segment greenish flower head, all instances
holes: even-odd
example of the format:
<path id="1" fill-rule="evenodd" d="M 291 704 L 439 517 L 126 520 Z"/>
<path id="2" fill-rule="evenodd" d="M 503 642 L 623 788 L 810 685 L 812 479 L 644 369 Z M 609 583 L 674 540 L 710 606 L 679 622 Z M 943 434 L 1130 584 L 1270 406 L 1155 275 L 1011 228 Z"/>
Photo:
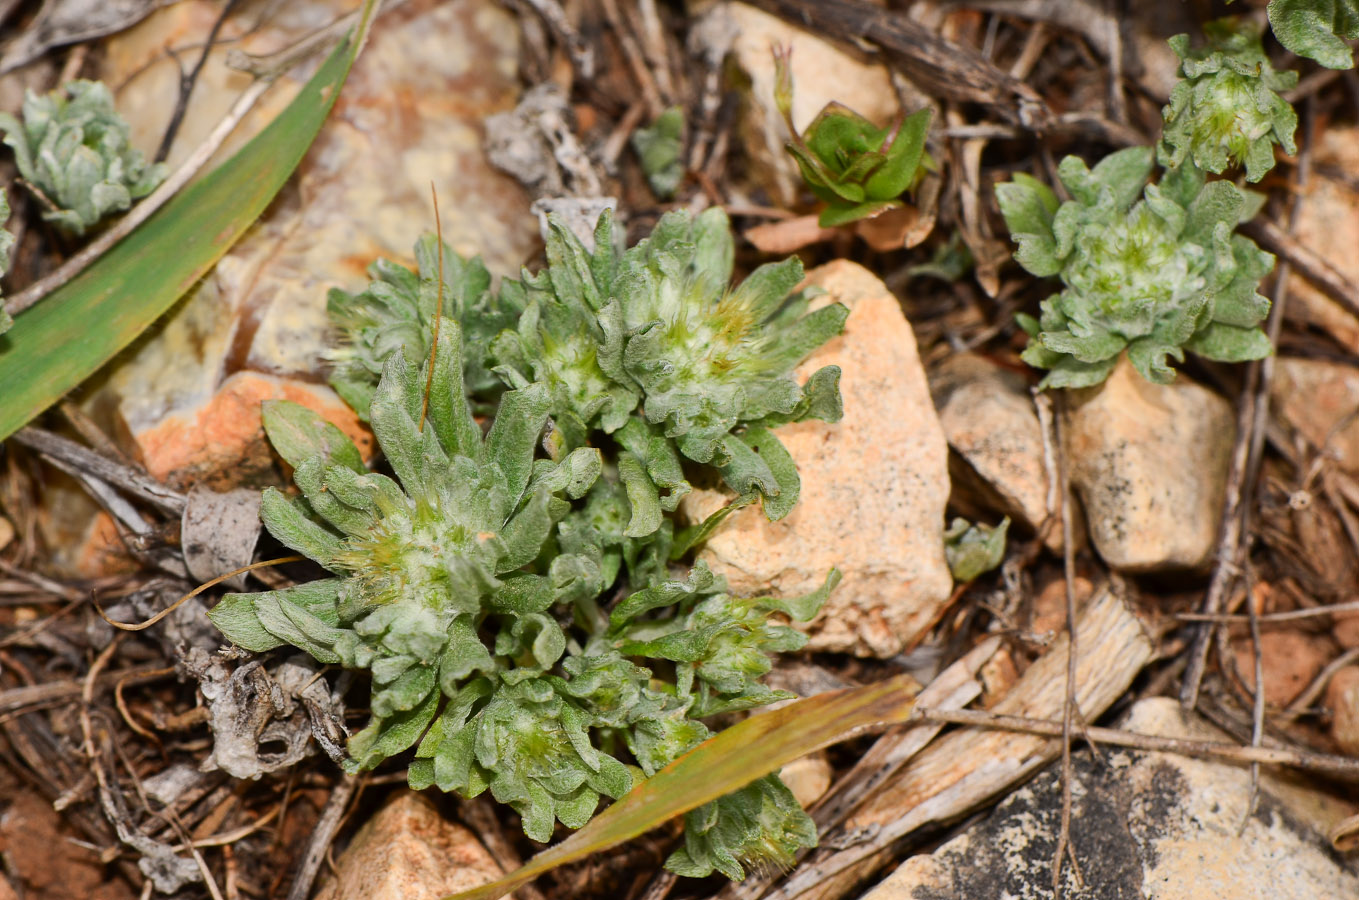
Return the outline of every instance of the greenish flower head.
<path id="1" fill-rule="evenodd" d="M 1199 167 L 1187 165 L 1167 173 L 1158 185 L 1146 184 L 1153 166 L 1150 148 L 1132 148 L 1111 154 L 1090 170 L 1078 157 L 1065 158 L 1057 175 L 1073 199 L 1062 204 L 1049 188 L 1025 174 L 996 187 L 999 204 L 1017 246 L 1016 260 L 1035 276 L 1060 276 L 1066 289 L 1043 302 L 1040 321 L 1020 315 L 1020 323 L 1032 338 L 1022 357 L 1033 366 L 1049 369 L 1043 387 L 1082 387 L 1103 382 L 1124 350 L 1143 377 L 1162 384 L 1174 379 L 1166 357 L 1182 361 L 1186 349 L 1213 360 L 1238 361 L 1265 357 L 1272 349 L 1260 326 L 1270 305 L 1257 291 L 1260 279 L 1272 269 L 1273 257 L 1233 230 L 1258 210 L 1258 200 L 1227 181 L 1207 182 Z"/>
<path id="2" fill-rule="evenodd" d="M 776 653 L 801 648 L 807 638 L 771 617 L 811 618 L 821 606 L 836 576 L 814 595 L 796 600 L 730 598 L 723 581 L 702 565 L 680 577 L 668 566 L 671 526 L 667 520 L 648 541 L 623 536 L 630 482 L 602 466 L 600 450 L 582 446 L 542 459 L 539 451 L 553 401 L 549 387 L 534 381 L 504 392 L 484 436 L 466 399 L 460 325 L 444 318 L 432 363 L 410 364 L 399 346 L 387 357 L 368 415 L 393 478 L 369 470 L 341 431 L 295 403 L 270 403 L 263 416 L 269 439 L 293 471 L 299 497 L 266 490 L 261 513 L 273 537 L 329 570 L 330 577 L 277 591 L 227 595 L 209 616 L 231 642 L 257 652 L 291 644 L 324 663 L 371 671 L 372 721 L 348 741 L 348 769 L 367 769 L 417 744 L 408 779 L 416 790 L 432 786 L 472 797 L 486 791 L 520 813 L 527 836 L 547 842 L 557 823 L 579 828 L 593 815 L 602 797 L 617 798 L 712 734 L 701 718 L 786 698 L 760 683 Z M 776 778 L 691 813 L 702 836 L 671 865 L 688 873 L 740 871 L 740 862 L 786 857 L 815 838 L 811 823 Z M 648 433 L 644 419 L 630 418 L 618 431 Z"/>
<path id="3" fill-rule="evenodd" d="M 341 397 L 366 421 L 375 390 L 387 360 L 400 349 L 411 362 L 428 358 L 434 330 L 433 325 L 440 298 L 440 258 L 435 235 L 425 234 L 414 245 L 418 272 L 382 258 L 369 267 L 370 284 L 357 295 L 335 288 L 328 294 L 328 310 L 337 334 L 337 346 L 328 354 L 333 365 L 330 383 Z M 494 400 L 501 382 L 491 373 L 488 352 L 490 340 L 502 329 L 513 324 L 521 309 L 506 305 L 506 297 L 491 292 L 491 277 L 479 257 L 466 260 L 445 243 L 442 247 L 442 314 L 460 323 L 469 347 L 464 360 L 464 377 L 468 390 L 484 403 Z"/>
<path id="4" fill-rule="evenodd" d="M 1268 17 L 1275 36 L 1284 47 L 1297 55 L 1315 60 L 1323 66 L 1334 69 L 1348 69 L 1354 66 L 1354 50 L 1345 42 L 1359 39 L 1359 0 L 1272 0 L 1268 5 Z"/>
<path id="5" fill-rule="evenodd" d="M 776 52 L 776 103 L 793 138 L 787 145 L 812 193 L 827 204 L 818 219 L 822 227 L 844 225 L 901 206 L 900 198 L 914 187 L 934 163 L 924 148 L 932 115 L 932 109 L 923 108 L 888 127 L 876 127 L 872 122 L 840 103 L 828 104 L 801 135 L 792 122 L 792 81 L 788 63 L 788 51 Z"/>
<path id="6" fill-rule="evenodd" d="M 1208 41 L 1204 48 L 1190 48 L 1189 36 L 1181 33 L 1168 41 L 1181 60 L 1180 77 L 1164 110 L 1165 126 L 1157 154 L 1162 165 L 1172 169 L 1189 161 L 1207 171 L 1220 174 L 1232 166 L 1245 165 L 1248 181 L 1257 182 L 1274 166 L 1274 144 L 1279 144 L 1289 154 L 1297 153 L 1293 137 L 1298 118 L 1291 105 L 1276 93 L 1296 86 L 1296 72 L 1276 72 L 1263 51 L 1258 28 L 1226 19 L 1208 23 L 1204 28 Z"/>
<path id="7" fill-rule="evenodd" d="M 131 146 L 128 123 L 115 111 L 112 96 L 104 83 L 91 81 L 72 81 L 62 90 L 40 96 L 28 91 L 24 99 L 22 124 L 10 114 L 0 114 L 0 129 L 6 133 L 4 140 L 14 151 L 18 168 L 23 178 L 40 191 L 49 206 L 43 217 L 66 231 L 79 236 L 109 213 L 129 209 L 132 200 L 148 195 L 168 174 L 163 162 L 147 166 L 140 152 Z"/>
<path id="8" fill-rule="evenodd" d="M 807 355 L 842 329 L 847 310 L 837 303 L 809 312 L 808 296 L 793 292 L 804 276 L 798 259 L 762 266 L 732 289 L 733 246 L 729 222 L 721 209 L 711 209 L 693 218 L 681 211 L 665 215 L 649 237 L 624 253 L 615 246 L 610 215 L 601 217 L 591 252 L 560 222 L 552 221 L 547 250 L 549 268 L 501 288 L 524 311 L 516 329 L 497 338 L 491 350 L 509 384 L 544 383 L 552 396 L 555 453 L 585 444 L 595 430 L 612 435 L 623 448 L 617 469 L 634 509 L 629 536 L 651 535 L 689 487 L 681 467 L 681 458 L 716 466 L 737 493 L 762 495 L 770 518 L 782 518 L 795 502 L 799 488 L 791 459 L 769 429 L 774 425 L 814 417 L 836 422 L 841 414 L 837 367 L 822 368 L 799 387 L 792 372 Z"/>

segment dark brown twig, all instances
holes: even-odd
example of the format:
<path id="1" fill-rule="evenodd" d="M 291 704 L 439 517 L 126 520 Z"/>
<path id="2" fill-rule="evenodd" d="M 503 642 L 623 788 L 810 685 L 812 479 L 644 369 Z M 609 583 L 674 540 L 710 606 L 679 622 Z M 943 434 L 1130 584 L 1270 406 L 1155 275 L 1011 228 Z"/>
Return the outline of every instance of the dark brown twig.
<path id="1" fill-rule="evenodd" d="M 45 456 L 60 460 L 127 491 L 167 512 L 177 515 L 184 513 L 186 500 L 183 494 L 162 484 L 142 471 L 87 448 L 58 434 L 33 427 L 24 427 L 13 435 L 14 440 L 37 451 Z"/>
<path id="2" fill-rule="evenodd" d="M 306 850 L 287 895 L 287 900 L 307 900 L 325 857 L 351 799 L 354 795 L 360 780 L 358 776 L 345 775 L 334 787 L 328 800 L 317 821 Z"/>
<path id="3" fill-rule="evenodd" d="M 154 162 L 163 162 L 167 157 L 187 111 L 187 105 L 195 86 L 212 50 L 216 46 L 219 33 L 226 19 L 233 11 L 240 0 L 228 0 L 209 31 L 196 64 L 188 73 L 181 72 L 178 96 L 176 104 L 159 147 L 154 158 Z"/>

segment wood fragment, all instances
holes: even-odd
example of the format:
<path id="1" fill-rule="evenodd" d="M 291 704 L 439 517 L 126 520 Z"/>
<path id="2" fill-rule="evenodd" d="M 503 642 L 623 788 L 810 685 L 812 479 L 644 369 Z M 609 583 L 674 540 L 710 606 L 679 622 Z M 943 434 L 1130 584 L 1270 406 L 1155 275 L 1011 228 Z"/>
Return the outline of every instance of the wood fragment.
<path id="1" fill-rule="evenodd" d="M 824 847 L 766 897 L 788 900 L 797 897 L 838 900 L 889 859 L 890 848 L 903 837 L 928 824 L 954 820 L 1034 774 L 1060 754 L 1059 743 L 1044 736 L 966 730 L 943 735 L 919 753 L 897 779 L 877 791 L 862 808 L 823 840 Z M 1106 586 L 1092 596 L 1079 621 L 1078 704 L 1088 718 L 1094 719 L 1120 697 L 1153 654 L 1153 641 L 1138 617 Z M 1026 672 L 994 709 L 996 714 L 1048 719 L 1060 717 L 1064 696 L 1067 636 L 1062 634 Z"/>

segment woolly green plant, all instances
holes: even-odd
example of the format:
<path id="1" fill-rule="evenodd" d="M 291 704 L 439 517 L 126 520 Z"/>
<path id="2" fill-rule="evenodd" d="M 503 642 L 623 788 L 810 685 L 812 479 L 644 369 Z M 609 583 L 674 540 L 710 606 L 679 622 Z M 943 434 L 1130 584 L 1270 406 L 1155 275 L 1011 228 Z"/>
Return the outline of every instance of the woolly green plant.
<path id="1" fill-rule="evenodd" d="M 365 421 L 384 365 L 395 352 L 402 349 L 409 360 L 429 357 L 435 315 L 440 299 L 440 258 L 435 235 L 425 234 L 415 243 L 416 272 L 388 259 L 379 259 L 369 267 L 370 283 L 357 295 L 335 287 L 328 294 L 328 311 L 336 332 L 336 346 L 328 353 L 332 364 L 330 384 Z M 443 315 L 459 322 L 470 348 L 464 358 L 464 384 L 478 400 L 493 400 L 501 383 L 489 369 L 488 351 L 491 339 L 502 329 L 513 324 L 522 310 L 504 305 L 504 297 L 491 292 L 491 277 L 479 257 L 466 260 L 445 243 L 442 247 Z"/>
<path id="2" fill-rule="evenodd" d="M 42 216 L 63 230 L 79 236 L 110 213 L 129 209 L 132 200 L 148 195 L 168 174 L 164 163 L 146 164 L 140 152 L 130 145 L 129 125 L 115 110 L 111 93 L 102 82 L 72 81 L 62 90 L 40 95 L 27 91 L 22 110 L 22 123 L 10 114 L 0 114 L 0 129 L 6 133 L 4 140 L 14 151 L 19 172 L 50 207 Z"/>
<path id="3" fill-rule="evenodd" d="M 1092 169 L 1072 155 L 1058 166 L 1058 177 L 1073 199 L 1062 204 L 1047 186 L 1024 174 L 996 187 L 1001 210 L 1018 247 L 1015 257 L 1031 274 L 1060 277 L 1065 289 L 1043 302 L 1040 320 L 1021 315 L 1018 320 L 1031 337 L 1023 358 L 1033 366 L 1050 370 L 1042 387 L 1083 387 L 1104 381 L 1123 352 L 1146 379 L 1164 384 L 1175 377 L 1166 358 L 1182 361 L 1186 350 L 1213 360 L 1240 361 L 1267 356 L 1272 347 L 1260 327 L 1270 304 L 1257 290 L 1261 278 L 1272 269 L 1273 257 L 1233 230 L 1257 211 L 1259 200 L 1226 181 L 1206 182 L 1202 170 L 1189 164 L 1167 173 L 1158 184 L 1147 184 L 1152 168 L 1151 148 L 1130 148 L 1108 156 Z"/>
<path id="4" fill-rule="evenodd" d="M 1275 36 L 1283 46 L 1297 55 L 1312 59 L 1324 66 L 1334 69 L 1348 69 L 1354 66 L 1353 49 L 1345 42 L 1359 39 L 1359 0 L 1271 0 L 1268 6 L 1268 17 Z"/>
<path id="5" fill-rule="evenodd" d="M 667 200 L 673 197 L 684 177 L 684 167 L 682 159 L 684 122 L 682 107 L 674 106 L 664 111 L 650 127 L 637 129 L 631 137 L 631 143 L 638 156 L 652 192 L 660 199 Z"/>
<path id="6" fill-rule="evenodd" d="M 1248 181 L 1257 182 L 1273 167 L 1275 143 L 1291 154 L 1297 153 L 1293 137 L 1298 118 L 1291 105 L 1276 93 L 1296 86 L 1296 72 L 1275 72 L 1262 48 L 1258 28 L 1226 19 L 1205 24 L 1206 47 L 1191 49 L 1188 34 L 1174 36 L 1168 42 L 1180 58 L 1180 79 L 1172 90 L 1169 104 L 1164 109 L 1165 125 L 1157 156 L 1162 165 L 1173 169 L 1189 161 L 1210 172 L 1220 174 L 1233 165 L 1245 165 Z"/>
<path id="7" fill-rule="evenodd" d="M 827 204 L 818 219 L 822 227 L 845 225 L 903 205 L 900 198 L 914 187 L 934 163 L 924 148 L 933 112 L 926 107 L 886 127 L 879 127 L 841 103 L 828 104 L 801 135 L 792 121 L 792 81 L 787 51 L 775 53 L 776 75 L 775 101 L 792 137 L 787 146 L 812 194 Z"/>
<path id="8" fill-rule="evenodd" d="M 803 647 L 805 636 L 770 619 L 775 613 L 805 620 L 816 613 L 836 578 L 811 597 L 792 600 L 734 598 L 704 565 L 677 575 L 661 560 L 636 570 L 619 592 L 596 534 L 616 529 L 618 517 L 592 490 L 603 468 L 599 449 L 578 446 L 551 459 L 536 458 L 553 400 L 548 386 L 534 381 L 504 393 L 484 437 L 465 398 L 459 323 L 443 319 L 431 374 L 408 363 L 401 347 L 388 356 L 368 413 L 374 433 L 395 478 L 369 471 L 343 433 L 298 405 L 282 402 L 267 405 L 263 421 L 271 441 L 293 470 L 300 497 L 266 490 L 261 513 L 271 535 L 329 570 L 330 577 L 277 591 L 228 595 L 209 615 L 231 641 L 254 652 L 292 644 L 323 662 L 372 671 L 371 723 L 348 741 L 351 770 L 368 769 L 418 743 L 408 779 L 417 790 L 431 786 L 473 797 L 486 790 L 519 813 L 527 836 L 546 842 L 558 823 L 575 828 L 587 822 L 603 797 L 615 798 L 712 734 L 701 719 L 789 697 L 760 683 L 774 654 Z M 777 779 L 765 779 L 690 814 L 691 836 L 669 864 L 686 875 L 721 871 L 739 878 L 743 863 L 782 862 L 815 839 L 810 822 Z"/>
<path id="9" fill-rule="evenodd" d="M 793 461 L 770 429 L 779 424 L 813 418 L 836 422 L 841 414 L 837 366 L 822 367 L 799 386 L 792 371 L 808 354 L 841 330 L 848 310 L 836 303 L 809 312 L 809 296 L 793 292 L 804 276 L 798 259 L 761 266 L 740 284 L 732 288 L 733 246 L 729 223 L 723 211 L 713 208 L 693 218 L 681 211 L 665 215 L 649 237 L 622 254 L 615 248 L 610 214 L 601 217 L 591 252 L 560 222 L 551 221 L 547 270 L 502 285 L 502 295 L 525 310 L 515 330 L 502 333 L 491 348 L 501 373 L 514 387 L 538 380 L 549 389 L 555 432 L 549 442 L 554 455 L 584 444 L 595 431 L 611 435 L 621 447 L 614 477 L 624 485 L 632 510 L 627 532 L 630 538 L 653 534 L 689 487 L 682 460 L 712 465 L 739 495 L 762 495 L 766 514 L 773 520 L 788 514 L 801 488 Z"/>

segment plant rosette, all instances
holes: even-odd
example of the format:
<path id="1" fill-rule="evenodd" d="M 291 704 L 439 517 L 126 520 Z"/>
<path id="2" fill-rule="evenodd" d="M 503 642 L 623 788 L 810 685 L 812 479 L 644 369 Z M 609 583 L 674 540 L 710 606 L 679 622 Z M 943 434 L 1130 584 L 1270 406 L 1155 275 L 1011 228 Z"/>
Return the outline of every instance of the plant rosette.
<path id="1" fill-rule="evenodd" d="M 1226 181 L 1207 181 L 1201 169 L 1188 164 L 1165 174 L 1159 184 L 1147 184 L 1153 165 L 1153 150 L 1137 146 L 1111 154 L 1093 168 L 1071 155 L 1058 166 L 1058 177 L 1073 199 L 1062 204 L 1051 189 L 1023 173 L 995 188 L 1002 213 L 1018 247 L 1014 258 L 1034 276 L 1061 278 L 1065 289 L 1044 301 L 1039 319 L 1020 314 L 1017 320 L 1031 338 L 1022 358 L 1033 366 L 1049 370 L 1041 387 L 1085 387 L 1104 381 L 1124 351 L 1141 376 L 1158 383 L 1170 382 L 1175 374 L 1166 359 L 1182 361 L 1186 350 L 1212 360 L 1234 362 L 1261 358 L 1272 352 L 1270 342 L 1260 326 L 1268 313 L 1269 301 L 1257 292 L 1260 279 L 1272 269 L 1273 257 L 1234 229 L 1257 212 L 1262 199 Z"/>

